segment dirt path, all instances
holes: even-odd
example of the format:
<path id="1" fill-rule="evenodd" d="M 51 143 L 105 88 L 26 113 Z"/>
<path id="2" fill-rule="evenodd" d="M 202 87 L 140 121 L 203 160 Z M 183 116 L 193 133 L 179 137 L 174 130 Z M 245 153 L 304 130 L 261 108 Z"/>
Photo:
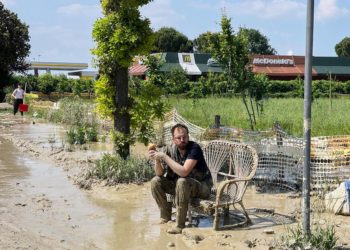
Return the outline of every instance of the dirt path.
<path id="1" fill-rule="evenodd" d="M 249 227 L 234 230 L 214 232 L 211 228 L 212 222 L 210 218 L 202 218 L 198 228 L 186 228 L 182 235 L 173 236 L 166 233 L 166 229 L 172 224 L 158 225 L 158 211 L 149 191 L 149 184 L 108 187 L 96 185 L 89 191 L 80 189 L 72 183 L 76 174 L 104 152 L 109 151 L 110 147 L 103 145 L 85 150 L 70 152 L 62 150 L 64 130 L 57 126 L 32 122 L 29 118 L 0 113 L 0 241 L 0 249 L 252 249 L 272 249 L 273 244 L 287 228 L 293 225 L 288 217 L 300 215 L 300 198 L 291 193 L 258 193 L 253 186 L 248 188 L 245 198 L 246 207 L 250 209 L 253 225 Z M 334 223 L 340 239 L 339 245 L 350 245 L 350 217 L 335 217 L 327 214 L 315 219 L 315 223 Z M 277 215 L 255 213 L 252 208 L 273 209 Z M 142 146 L 134 150 L 144 153 Z"/>

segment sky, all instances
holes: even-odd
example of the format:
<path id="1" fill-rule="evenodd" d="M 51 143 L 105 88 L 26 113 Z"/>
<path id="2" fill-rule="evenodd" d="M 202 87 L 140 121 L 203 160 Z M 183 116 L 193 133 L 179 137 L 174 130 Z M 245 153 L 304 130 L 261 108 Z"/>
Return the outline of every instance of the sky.
<path id="1" fill-rule="evenodd" d="M 220 20 L 223 12 L 230 18 L 233 29 L 237 31 L 240 27 L 253 28 L 258 30 L 269 39 L 270 45 L 277 50 L 278 55 L 305 55 L 306 19 L 307 0 L 154 0 L 140 9 L 142 16 L 150 19 L 152 29 L 157 30 L 162 27 L 172 27 L 185 35 L 191 40 L 208 31 L 215 32 L 220 31 Z M 94 45 L 92 37 L 92 27 L 97 18 L 102 17 L 100 4 L 100 0 L 0 0 L 9 10 L 17 14 L 20 19 L 29 26 L 31 52 L 28 61 L 59 62 L 68 62 L 87 63 L 91 66 L 93 57 L 90 52 Z M 313 56 L 336 56 L 334 46 L 345 37 L 350 36 L 350 0 L 315 0 L 315 7 Z"/>

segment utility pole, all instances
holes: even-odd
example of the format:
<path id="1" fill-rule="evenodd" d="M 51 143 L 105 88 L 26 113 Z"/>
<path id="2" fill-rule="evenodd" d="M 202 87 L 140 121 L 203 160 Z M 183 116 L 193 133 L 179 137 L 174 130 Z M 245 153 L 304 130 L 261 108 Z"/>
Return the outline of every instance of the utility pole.
<path id="1" fill-rule="evenodd" d="M 305 141 L 304 153 L 303 183 L 303 226 L 304 234 L 309 236 L 311 232 L 310 231 L 310 178 L 310 171 L 311 159 L 310 155 L 311 147 L 311 111 L 312 81 L 312 69 L 313 47 L 313 32 L 314 10 L 314 0 L 307 0 L 307 12 L 306 35 L 305 67 L 304 90 L 304 143 Z"/>

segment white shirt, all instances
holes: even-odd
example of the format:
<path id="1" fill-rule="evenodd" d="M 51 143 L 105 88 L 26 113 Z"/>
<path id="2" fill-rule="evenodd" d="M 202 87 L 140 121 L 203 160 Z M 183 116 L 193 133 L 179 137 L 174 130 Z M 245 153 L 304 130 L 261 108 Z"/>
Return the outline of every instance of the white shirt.
<path id="1" fill-rule="evenodd" d="M 24 93 L 25 93 L 23 89 L 20 89 L 18 88 L 14 90 L 13 94 L 15 97 L 15 99 L 23 99 L 24 95 Z"/>

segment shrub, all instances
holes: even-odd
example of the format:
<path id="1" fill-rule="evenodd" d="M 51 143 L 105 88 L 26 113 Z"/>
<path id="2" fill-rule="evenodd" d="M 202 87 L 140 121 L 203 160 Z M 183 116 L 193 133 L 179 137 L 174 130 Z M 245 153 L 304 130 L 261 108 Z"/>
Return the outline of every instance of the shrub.
<path id="1" fill-rule="evenodd" d="M 288 249 L 314 249 L 331 250 L 336 246 L 337 238 L 335 235 L 335 231 L 334 226 L 327 226 L 323 228 L 319 226 L 315 227 L 313 231 L 309 237 L 304 234 L 302 229 L 300 225 L 295 228 L 288 228 L 287 235 L 283 235 L 281 239 L 281 246 L 285 247 Z"/>
<path id="2" fill-rule="evenodd" d="M 75 133 L 75 143 L 81 145 L 86 143 L 85 134 L 85 130 L 83 126 L 78 126 L 77 128 L 76 126 Z"/>
<path id="3" fill-rule="evenodd" d="M 95 109 L 93 104 L 82 99 L 78 97 L 72 98 L 62 98 L 59 102 L 59 109 L 55 109 L 51 110 L 48 116 L 48 121 L 59 122 L 68 125 L 91 127 L 97 126 L 97 120 L 96 115 L 93 110 Z M 53 120 L 53 118 L 60 118 L 60 120 Z M 60 113 L 58 115 L 55 113 Z"/>
<path id="4" fill-rule="evenodd" d="M 66 133 L 67 137 L 67 142 L 72 145 L 73 144 L 75 144 L 75 130 L 72 126 Z"/>
<path id="5" fill-rule="evenodd" d="M 92 142 L 97 142 L 98 140 L 98 132 L 96 126 L 92 126 L 94 127 L 87 127 L 85 130 L 87 141 Z"/>
<path id="6" fill-rule="evenodd" d="M 54 91 L 55 91 L 58 81 L 55 77 L 50 74 L 46 73 L 48 74 L 46 74 L 39 76 L 38 81 L 38 88 L 41 92 L 45 94 L 49 94 Z"/>
<path id="7" fill-rule="evenodd" d="M 154 172 L 149 161 L 145 158 L 132 156 L 129 157 L 125 160 L 118 155 L 104 154 L 102 158 L 96 161 L 95 168 L 90 172 L 90 177 L 96 177 L 99 179 L 106 180 L 108 185 L 111 185 L 119 183 L 139 183 L 148 181 L 154 176 Z"/>
<path id="8" fill-rule="evenodd" d="M 96 127 L 85 127 L 81 125 L 79 126 L 74 126 L 70 127 L 68 131 L 66 132 L 67 138 L 67 142 L 72 145 L 73 144 L 77 144 L 81 145 L 86 143 L 87 141 L 90 142 L 97 142 L 98 140 L 98 136 Z"/>

